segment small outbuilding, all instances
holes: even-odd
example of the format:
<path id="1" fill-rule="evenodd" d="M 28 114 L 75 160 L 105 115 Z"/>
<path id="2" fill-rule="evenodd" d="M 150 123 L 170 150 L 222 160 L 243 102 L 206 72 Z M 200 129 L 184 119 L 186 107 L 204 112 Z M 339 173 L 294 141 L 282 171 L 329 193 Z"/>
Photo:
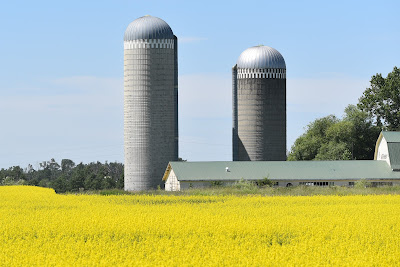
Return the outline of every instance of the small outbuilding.
<path id="1" fill-rule="evenodd" d="M 163 177 L 166 191 L 177 191 L 188 188 L 208 187 L 214 184 L 232 184 L 242 179 L 253 181 L 261 180 L 267 178 L 273 182 L 275 186 L 295 186 L 299 185 L 318 186 L 352 186 L 359 180 L 364 179 L 369 181 L 372 186 L 395 185 L 400 185 L 400 132 L 382 132 L 379 137 L 376 146 L 374 160 L 325 161 L 238 161 L 232 162 L 228 161 L 214 162 L 170 162 Z"/>

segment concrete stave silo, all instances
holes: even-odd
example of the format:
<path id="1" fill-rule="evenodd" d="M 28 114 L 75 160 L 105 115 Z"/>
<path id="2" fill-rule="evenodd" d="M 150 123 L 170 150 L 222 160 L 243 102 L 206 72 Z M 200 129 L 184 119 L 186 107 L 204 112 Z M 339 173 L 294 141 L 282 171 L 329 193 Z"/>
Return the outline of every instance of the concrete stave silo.
<path id="1" fill-rule="evenodd" d="M 156 17 L 144 16 L 130 23 L 125 32 L 124 39 L 124 132 L 125 178 L 125 191 L 153 189 L 160 185 L 162 176 L 169 161 L 176 161 L 178 157 L 178 82 L 177 49 L 177 39 L 166 22 Z"/>
<path id="2" fill-rule="evenodd" d="M 256 46 L 246 49 L 239 57 L 237 63 L 232 69 L 233 87 L 233 160 L 236 161 L 261 161 L 286 160 L 286 66 L 283 56 L 276 50 L 267 46 Z"/>

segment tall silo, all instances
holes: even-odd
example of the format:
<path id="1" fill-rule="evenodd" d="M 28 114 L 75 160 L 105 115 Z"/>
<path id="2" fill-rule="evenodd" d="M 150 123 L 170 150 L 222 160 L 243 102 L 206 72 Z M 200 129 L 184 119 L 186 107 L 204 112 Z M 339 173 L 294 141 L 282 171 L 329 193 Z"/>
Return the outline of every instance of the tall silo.
<path id="1" fill-rule="evenodd" d="M 280 53 L 273 48 L 266 46 L 257 46 L 246 49 L 241 54 L 232 70 L 233 85 L 233 161 L 261 161 L 286 160 L 286 65 L 284 59 Z"/>
<path id="2" fill-rule="evenodd" d="M 178 77 L 177 54 L 177 38 L 167 23 L 160 18 L 149 16 L 145 16 L 137 19 L 128 25 L 124 35 L 124 131 L 125 175 L 125 190 L 144 190 L 153 189 L 162 184 L 162 177 L 169 161 L 176 161 L 178 157 Z"/>

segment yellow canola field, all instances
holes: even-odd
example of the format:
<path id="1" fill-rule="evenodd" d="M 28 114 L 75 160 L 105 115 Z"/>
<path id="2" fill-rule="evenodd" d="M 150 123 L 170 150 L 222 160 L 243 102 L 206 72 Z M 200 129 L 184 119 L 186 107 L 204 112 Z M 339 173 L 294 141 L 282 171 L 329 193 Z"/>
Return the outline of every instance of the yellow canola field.
<path id="1" fill-rule="evenodd" d="M 0 187 L 0 265 L 5 266 L 191 266 L 230 266 L 234 265 L 259 266 L 321 265 L 354 266 L 400 265 L 400 196 L 324 196 L 302 197 L 220 196 L 152 196 L 136 195 L 110 196 L 88 195 L 56 195 L 52 189 L 24 186 Z"/>

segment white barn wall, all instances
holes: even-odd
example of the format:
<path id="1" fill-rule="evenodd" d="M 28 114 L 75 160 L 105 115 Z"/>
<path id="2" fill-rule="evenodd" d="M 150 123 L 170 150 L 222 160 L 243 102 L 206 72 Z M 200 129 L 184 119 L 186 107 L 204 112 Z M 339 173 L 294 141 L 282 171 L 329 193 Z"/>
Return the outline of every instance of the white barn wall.
<path id="1" fill-rule="evenodd" d="M 180 182 L 181 188 L 182 190 L 192 188 L 206 188 L 211 187 L 213 182 L 216 182 L 212 180 L 208 181 L 182 181 Z M 231 185 L 237 181 L 220 181 L 223 183 L 220 185 L 224 186 Z"/>
<path id="2" fill-rule="evenodd" d="M 173 170 L 171 170 L 165 183 L 165 190 L 168 191 L 180 191 L 181 187 L 180 186 L 180 182 L 178 181 L 176 176 Z"/>
<path id="3" fill-rule="evenodd" d="M 379 144 L 377 152 L 377 156 L 376 160 L 382 160 L 386 161 L 390 166 L 390 160 L 389 155 L 387 142 L 385 138 L 383 136 L 382 139 L 380 143 Z"/>
<path id="4" fill-rule="evenodd" d="M 177 191 L 184 190 L 192 188 L 207 188 L 211 187 L 213 182 L 212 180 L 208 181 L 179 181 L 172 170 L 166 182 L 165 187 L 165 191 Z M 356 180 L 344 180 L 340 181 L 334 180 L 329 181 L 325 180 L 312 180 L 306 181 L 308 180 L 301 181 L 295 180 L 297 181 L 273 181 L 278 183 L 277 187 L 286 187 L 289 183 L 293 186 L 300 186 L 300 183 L 305 182 L 311 182 L 309 183 L 318 182 L 327 182 L 334 183 L 330 185 L 337 186 L 346 186 L 346 187 L 350 186 L 350 182 L 356 183 Z M 396 180 L 368 180 L 368 182 L 390 182 L 394 185 L 400 185 L 400 181 Z M 233 184 L 238 181 L 222 181 L 222 186 L 227 186 Z"/>

